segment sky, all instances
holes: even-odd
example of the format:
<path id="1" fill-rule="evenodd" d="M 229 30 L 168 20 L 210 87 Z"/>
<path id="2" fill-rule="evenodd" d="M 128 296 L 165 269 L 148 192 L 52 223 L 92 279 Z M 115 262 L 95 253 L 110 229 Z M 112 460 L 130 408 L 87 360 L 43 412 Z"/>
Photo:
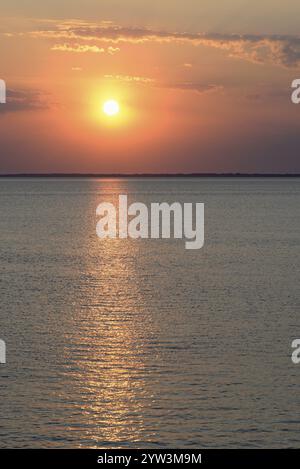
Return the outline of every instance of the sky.
<path id="1" fill-rule="evenodd" d="M 295 0 L 217 0 L 81 0 L 12 0 L 0 2 L 0 79 L 5 80 L 7 89 L 7 104 L 0 104 L 0 173 L 105 173 L 252 172 L 300 172 L 300 106 L 291 103 L 291 82 L 300 76 L 300 41 L 299 28 L 300 2 Z M 103 111 L 103 103 L 112 99 L 119 103 L 120 113 L 110 118 Z"/>

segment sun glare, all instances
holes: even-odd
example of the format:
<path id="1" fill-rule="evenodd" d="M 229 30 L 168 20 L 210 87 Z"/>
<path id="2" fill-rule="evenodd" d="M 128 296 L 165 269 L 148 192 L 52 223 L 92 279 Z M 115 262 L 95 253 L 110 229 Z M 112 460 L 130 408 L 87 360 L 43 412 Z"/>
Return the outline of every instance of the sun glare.
<path id="1" fill-rule="evenodd" d="M 103 111 L 106 115 L 111 117 L 117 115 L 120 111 L 120 107 L 118 102 L 114 100 L 109 100 L 105 102 L 103 106 Z"/>

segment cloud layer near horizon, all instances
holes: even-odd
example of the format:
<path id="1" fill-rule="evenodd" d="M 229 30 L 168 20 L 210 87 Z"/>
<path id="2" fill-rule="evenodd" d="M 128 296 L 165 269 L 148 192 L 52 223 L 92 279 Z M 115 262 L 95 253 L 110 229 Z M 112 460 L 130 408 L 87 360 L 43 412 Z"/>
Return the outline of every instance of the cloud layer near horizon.
<path id="1" fill-rule="evenodd" d="M 6 104 L 0 107 L 0 115 L 11 112 L 28 111 L 35 111 L 48 109 L 49 105 L 46 100 L 43 92 L 39 90 L 29 89 L 7 89 L 7 99 Z"/>

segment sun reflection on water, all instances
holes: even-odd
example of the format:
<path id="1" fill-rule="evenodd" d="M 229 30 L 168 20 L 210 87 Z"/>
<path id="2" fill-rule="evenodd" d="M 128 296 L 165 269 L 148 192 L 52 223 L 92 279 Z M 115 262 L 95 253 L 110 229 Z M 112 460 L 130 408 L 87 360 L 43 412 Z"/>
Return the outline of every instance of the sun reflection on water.
<path id="1" fill-rule="evenodd" d="M 70 330 L 65 333 L 65 359 L 68 363 L 68 377 L 71 381 L 72 404 L 74 415 L 74 426 L 71 431 L 80 430 L 80 441 L 84 447 L 86 439 L 96 446 L 108 444 L 118 446 L 135 442 L 152 440 L 155 436 L 144 426 L 144 415 L 153 399 L 148 380 L 145 380 L 145 354 L 146 338 L 151 332 L 151 321 L 143 307 L 143 301 L 136 268 L 136 264 L 139 257 L 139 244 L 129 240 L 99 240 L 95 237 L 87 237 L 86 254 L 86 263 L 81 274 L 80 288 L 78 293 L 80 307 L 74 311 Z M 121 186 L 112 194 L 105 193 L 109 188 L 109 182 L 101 183 L 101 190 L 105 195 L 105 200 L 114 202 L 119 193 L 126 193 L 126 188 Z M 93 200 L 93 210 L 95 207 L 95 200 Z"/>

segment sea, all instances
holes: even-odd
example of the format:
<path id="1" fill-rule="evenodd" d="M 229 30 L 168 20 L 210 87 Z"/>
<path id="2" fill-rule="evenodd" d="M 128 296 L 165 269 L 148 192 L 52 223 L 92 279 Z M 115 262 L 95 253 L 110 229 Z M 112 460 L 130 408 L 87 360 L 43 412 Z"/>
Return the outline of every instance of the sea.
<path id="1" fill-rule="evenodd" d="M 291 448 L 300 446 L 300 366 L 292 362 L 292 342 L 300 337 L 299 241 L 300 225 L 300 178 L 212 177 L 102 178 L 20 177 L 0 179 L 0 338 L 6 342 L 6 364 L 0 364 L 0 448 Z M 181 239 L 98 239 L 96 232 L 96 208 L 102 202 L 116 203 L 120 194 L 127 195 L 129 202 L 205 203 L 205 243 L 201 250 L 187 250 Z"/>

